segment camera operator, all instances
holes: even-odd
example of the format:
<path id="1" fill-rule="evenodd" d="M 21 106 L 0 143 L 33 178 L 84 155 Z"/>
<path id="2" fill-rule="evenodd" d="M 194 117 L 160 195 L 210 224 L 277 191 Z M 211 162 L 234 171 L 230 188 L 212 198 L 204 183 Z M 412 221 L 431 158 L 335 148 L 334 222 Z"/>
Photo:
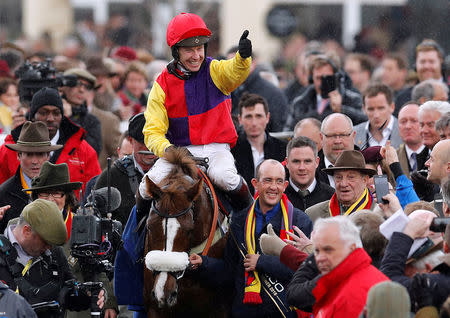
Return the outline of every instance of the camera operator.
<path id="1" fill-rule="evenodd" d="M 101 124 L 98 118 L 88 112 L 87 100 L 90 92 L 94 90 L 97 84 L 96 77 L 84 69 L 77 68 L 73 68 L 64 72 L 64 77 L 76 76 L 77 81 L 68 85 L 60 88 L 63 94 L 62 96 L 63 100 L 70 104 L 70 108 L 67 110 L 71 112 L 71 115 L 67 114 L 70 120 L 79 125 L 86 130 L 86 140 L 94 149 L 97 153 L 98 156 L 102 149 L 102 143 Z"/>
<path id="2" fill-rule="evenodd" d="M 0 235 L 1 248 L 0 253 L 0 276 L 10 287 L 21 295 L 32 305 L 43 302 L 59 301 L 67 306 L 61 310 L 83 310 L 90 305 L 90 298 L 82 289 L 77 296 L 71 293 L 61 295 L 61 291 L 67 290 L 65 282 L 74 278 L 61 246 L 67 241 L 67 232 L 66 227 L 56 204 L 42 199 L 37 199 L 24 208 L 19 218 L 18 223 L 9 225 L 5 232 L 6 236 Z M 102 308 L 104 304 L 104 293 L 102 289 L 98 295 L 97 305 Z"/>
<path id="3" fill-rule="evenodd" d="M 72 272 L 79 281 L 84 281 L 84 274 L 79 265 L 70 256 L 70 246 L 69 242 L 73 220 L 74 214 L 79 205 L 75 195 L 75 191 L 81 188 L 82 184 L 79 182 L 70 182 L 69 171 L 67 164 L 53 164 L 45 161 L 38 177 L 33 179 L 30 187 L 27 192 L 31 192 L 31 196 L 32 200 L 42 199 L 53 202 L 56 204 L 61 213 L 62 217 L 65 222 L 68 235 L 68 241 L 63 247 L 66 257 L 70 260 L 69 264 Z M 116 317 L 117 305 L 113 296 L 113 289 L 112 284 L 105 275 L 101 275 L 96 280 L 101 281 L 108 295 L 108 299 L 105 305 L 105 317 L 112 318 Z M 88 312 L 72 312 L 67 315 L 67 318 L 84 317 L 88 316 Z"/>
<path id="4" fill-rule="evenodd" d="M 310 70 L 310 84 L 302 95 L 294 99 L 290 107 L 290 112 L 284 130 L 292 130 L 298 121 L 305 118 L 312 117 L 322 120 L 331 113 L 342 113 L 351 118 L 354 124 L 358 124 L 368 119 L 361 109 L 362 103 L 362 99 L 360 94 L 345 87 L 345 77 L 332 60 L 325 55 L 318 55 L 311 61 Z"/>

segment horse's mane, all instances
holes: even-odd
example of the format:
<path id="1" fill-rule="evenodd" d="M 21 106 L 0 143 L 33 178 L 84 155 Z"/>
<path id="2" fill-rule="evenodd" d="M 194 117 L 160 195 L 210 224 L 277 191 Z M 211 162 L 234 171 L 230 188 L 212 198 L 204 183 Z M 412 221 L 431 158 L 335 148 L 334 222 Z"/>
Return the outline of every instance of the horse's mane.
<path id="1" fill-rule="evenodd" d="M 197 169 L 196 164 L 190 155 L 186 148 L 176 148 L 170 151 L 169 151 L 164 154 L 164 158 L 170 163 L 174 165 L 174 169 L 171 171 L 167 177 L 168 179 L 172 178 L 176 175 L 183 174 L 188 176 L 195 180 L 198 178 L 197 173 Z"/>
<path id="2" fill-rule="evenodd" d="M 161 199 L 161 205 L 163 209 L 169 210 L 175 206 L 179 205 L 185 205 L 187 202 L 186 191 L 192 187 L 199 179 L 196 164 L 189 153 L 186 148 L 175 148 L 177 149 L 172 149 L 164 154 L 164 158 L 174 166 L 168 175 L 161 181 L 159 185 L 165 194 Z"/>

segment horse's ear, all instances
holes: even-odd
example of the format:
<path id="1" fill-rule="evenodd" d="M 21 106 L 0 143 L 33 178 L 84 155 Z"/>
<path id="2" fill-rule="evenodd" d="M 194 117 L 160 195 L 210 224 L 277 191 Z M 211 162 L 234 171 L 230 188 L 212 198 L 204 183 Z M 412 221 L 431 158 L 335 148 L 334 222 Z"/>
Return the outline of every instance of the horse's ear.
<path id="1" fill-rule="evenodd" d="M 147 176 L 145 176 L 145 179 L 147 192 L 153 199 L 157 200 L 161 197 L 163 193 L 159 187 Z"/>
<path id="2" fill-rule="evenodd" d="M 186 194 L 189 201 L 193 201 L 197 198 L 200 193 L 202 189 L 202 187 L 203 181 L 200 179 L 188 190 Z"/>

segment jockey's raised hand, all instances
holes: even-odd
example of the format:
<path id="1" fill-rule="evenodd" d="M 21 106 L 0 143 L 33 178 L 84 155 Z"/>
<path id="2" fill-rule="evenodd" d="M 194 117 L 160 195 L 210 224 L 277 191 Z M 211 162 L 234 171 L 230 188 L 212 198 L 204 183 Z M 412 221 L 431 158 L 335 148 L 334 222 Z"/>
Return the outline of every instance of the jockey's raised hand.
<path id="1" fill-rule="evenodd" d="M 202 257 L 197 254 L 194 253 L 189 256 L 190 266 L 191 264 L 191 269 L 196 269 L 200 266 L 202 265 Z"/>
<path id="2" fill-rule="evenodd" d="M 247 30 L 245 30 L 242 35 L 239 41 L 238 50 L 242 58 L 247 58 L 251 56 L 252 52 L 252 44 L 250 40 L 247 37 L 249 33 L 249 31 Z"/>

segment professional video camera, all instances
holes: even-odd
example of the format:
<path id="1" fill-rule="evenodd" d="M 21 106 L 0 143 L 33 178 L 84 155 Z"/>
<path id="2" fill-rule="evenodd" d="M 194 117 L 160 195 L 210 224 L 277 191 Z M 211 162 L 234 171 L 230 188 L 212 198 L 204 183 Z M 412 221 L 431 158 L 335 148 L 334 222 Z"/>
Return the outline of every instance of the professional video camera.
<path id="1" fill-rule="evenodd" d="M 16 76 L 19 80 L 18 88 L 21 101 L 30 104 L 33 95 L 40 89 L 44 87 L 57 88 L 63 86 L 75 87 L 77 83 L 77 77 L 73 75 L 65 76 L 61 74 L 57 74 L 55 69 L 51 65 L 51 59 L 48 59 L 44 62 L 40 63 L 31 63 L 27 60 L 16 72 Z"/>
<path id="2" fill-rule="evenodd" d="M 79 311 L 81 310 L 90 309 L 91 313 L 91 317 L 100 317 L 101 309 L 97 306 L 98 295 L 103 285 L 101 282 L 90 282 L 80 283 L 73 279 L 71 280 L 65 281 L 64 285 L 60 292 L 58 301 L 51 301 L 32 304 L 31 306 L 39 318 L 60 318 L 65 317 L 65 310 L 72 310 Z"/>
<path id="3" fill-rule="evenodd" d="M 114 251 L 118 249 L 121 242 L 122 224 L 118 221 L 111 219 L 110 212 L 118 208 L 121 202 L 121 196 L 119 191 L 114 187 L 109 188 L 105 187 L 97 190 L 93 190 L 89 196 L 86 204 L 78 209 L 77 213 L 73 216 L 70 242 L 71 248 L 71 255 L 76 258 L 79 262 L 82 272 L 94 275 L 105 271 L 109 279 L 112 279 L 113 273 L 113 267 Z"/>

